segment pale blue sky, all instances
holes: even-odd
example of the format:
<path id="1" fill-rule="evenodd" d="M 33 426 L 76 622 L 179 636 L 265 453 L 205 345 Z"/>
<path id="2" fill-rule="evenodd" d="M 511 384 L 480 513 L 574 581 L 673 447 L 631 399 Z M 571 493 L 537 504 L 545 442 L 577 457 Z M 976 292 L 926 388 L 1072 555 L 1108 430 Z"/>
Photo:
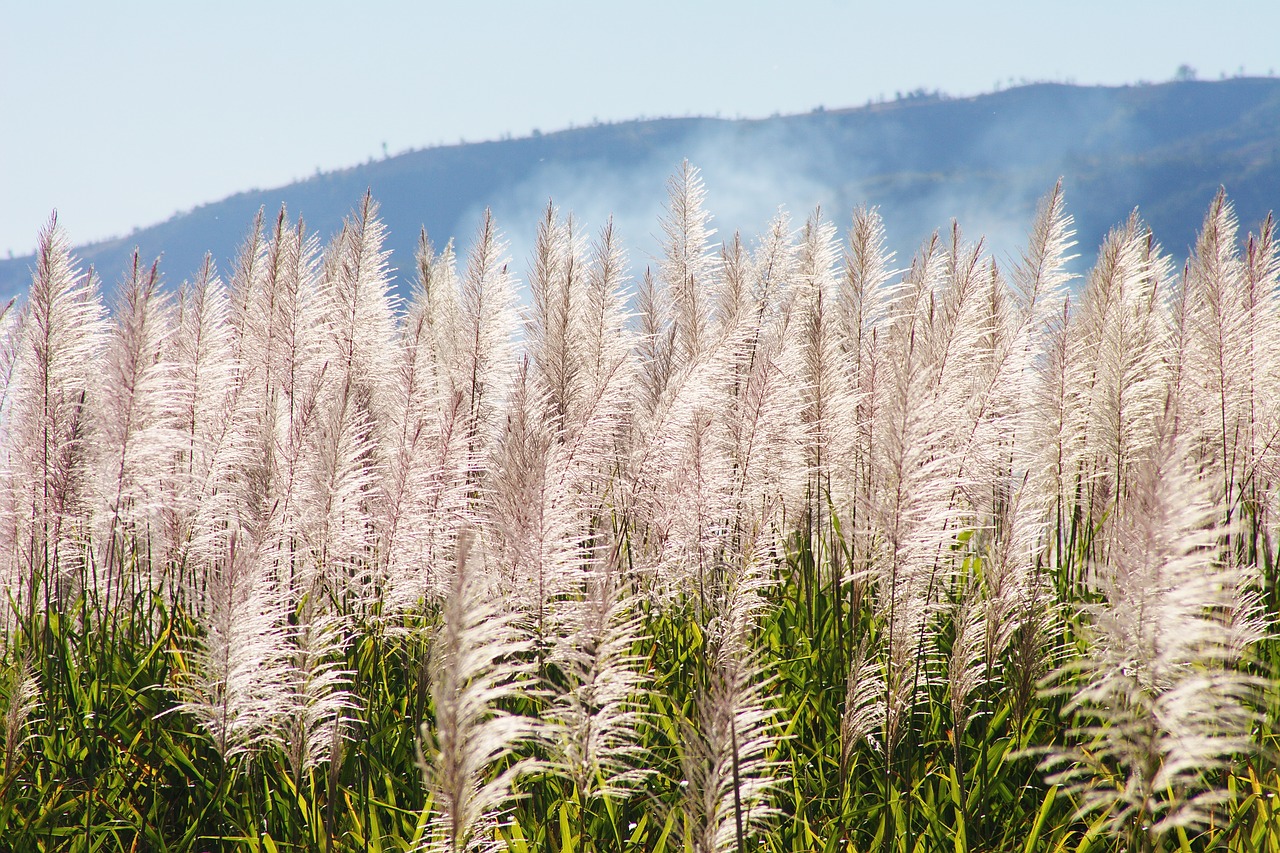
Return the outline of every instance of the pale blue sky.
<path id="1" fill-rule="evenodd" d="M 241 190 L 271 187 L 314 174 L 405 149 L 647 116 L 696 114 L 751 117 L 857 105 L 921 87 L 957 95 L 978 94 L 1025 79 L 1100 84 L 1166 80 L 1185 62 L 1207 79 L 1280 70 L 1280 2 L 1209 3 L 1205 0 L 1022 2 L 749 2 L 512 2 L 284 2 L 228 0 L 207 3 L 2 0 L 0 11 L 0 252 L 30 252 L 39 228 L 54 207 L 76 243 L 117 235 Z"/>

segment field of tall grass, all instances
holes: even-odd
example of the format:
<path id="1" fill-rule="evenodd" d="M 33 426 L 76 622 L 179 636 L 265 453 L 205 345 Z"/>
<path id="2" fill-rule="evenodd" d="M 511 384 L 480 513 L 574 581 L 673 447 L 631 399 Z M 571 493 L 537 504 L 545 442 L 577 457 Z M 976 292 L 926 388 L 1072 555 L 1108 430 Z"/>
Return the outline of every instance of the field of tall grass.
<path id="1" fill-rule="evenodd" d="M 1020 257 L 999 263 L 955 226 L 898 263 L 874 208 L 855 211 L 847 234 L 817 211 L 798 228 L 781 213 L 761 237 L 715 242 L 699 173 L 687 164 L 671 179 L 659 260 L 640 272 L 609 225 L 592 235 L 549 205 L 528 264 L 523 302 L 496 226 L 488 216 L 464 257 L 423 237 L 410 299 L 393 296 L 376 204 L 366 197 L 327 247 L 286 214 L 256 220 L 227 279 L 209 263 L 178 288 L 137 258 L 105 303 L 98 272 L 80 270 L 56 221 L 43 232 L 30 290 L 0 317 L 0 737 L 0 846 L 29 851 L 894 851 L 1280 850 L 1277 485 L 1280 481 L 1280 251 L 1270 219 L 1245 238 L 1224 195 L 1213 199 L 1190 259 L 1176 263 L 1135 215 L 1111 231 L 1082 282 L 1067 274 L 1073 233 L 1060 185 L 1045 197 Z"/>

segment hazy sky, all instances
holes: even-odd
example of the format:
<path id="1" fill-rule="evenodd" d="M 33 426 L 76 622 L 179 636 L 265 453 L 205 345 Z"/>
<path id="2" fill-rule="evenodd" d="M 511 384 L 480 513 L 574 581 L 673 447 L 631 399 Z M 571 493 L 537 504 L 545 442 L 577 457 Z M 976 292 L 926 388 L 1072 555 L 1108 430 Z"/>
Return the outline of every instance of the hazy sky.
<path id="1" fill-rule="evenodd" d="M 900 0 L 896 2 L 657 2 L 413 2 L 151 2 L 0 0 L 0 252 L 28 253 L 53 207 L 77 244 L 118 234 L 241 190 L 269 187 L 405 149 L 640 117 L 696 114 L 751 117 L 850 106 L 920 88 L 970 96 L 1026 79 L 1108 84 L 1167 80 L 1186 62 L 1205 80 L 1242 73 L 1263 76 L 1280 66 L 1280 2 L 1212 3 L 1201 0 L 1077 0 L 1073 3 Z"/>

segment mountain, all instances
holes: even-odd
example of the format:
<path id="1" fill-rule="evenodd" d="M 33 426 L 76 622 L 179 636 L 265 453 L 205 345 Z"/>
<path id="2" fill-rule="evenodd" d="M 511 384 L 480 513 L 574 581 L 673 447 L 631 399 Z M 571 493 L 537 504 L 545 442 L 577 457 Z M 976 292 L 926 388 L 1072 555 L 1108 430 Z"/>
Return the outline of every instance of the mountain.
<path id="1" fill-rule="evenodd" d="M 257 210 L 273 215 L 283 203 L 326 240 L 369 188 L 381 206 L 395 269 L 410 270 L 420 229 L 425 227 L 438 248 L 451 236 L 465 249 L 487 205 L 509 238 L 516 271 L 524 271 L 537 221 L 549 198 L 594 232 L 611 214 L 636 267 L 642 269 L 654 253 L 666 180 L 686 158 L 704 171 L 708 207 L 723 238 L 738 228 L 751 240 L 783 204 L 798 223 L 817 205 L 840 226 L 855 206 L 878 205 L 902 261 L 931 232 L 957 219 L 969 238 L 985 234 L 997 258 L 1017 252 L 1038 200 L 1062 176 L 1084 266 L 1107 230 L 1137 208 L 1168 251 L 1184 255 L 1218 186 L 1225 186 L 1245 227 L 1254 227 L 1280 200 L 1280 79 L 1245 78 L 1107 88 L 1036 84 L 964 99 L 919 94 L 887 103 L 756 120 L 654 119 L 588 127 L 515 139 L 417 150 L 270 190 L 241 193 L 110 241 L 80 247 L 76 252 L 111 284 L 122 275 L 135 245 L 146 260 L 162 254 L 161 268 L 170 282 L 192 275 L 208 251 L 226 275 Z M 22 257 L 0 262 L 0 294 L 26 289 L 34 259 Z"/>

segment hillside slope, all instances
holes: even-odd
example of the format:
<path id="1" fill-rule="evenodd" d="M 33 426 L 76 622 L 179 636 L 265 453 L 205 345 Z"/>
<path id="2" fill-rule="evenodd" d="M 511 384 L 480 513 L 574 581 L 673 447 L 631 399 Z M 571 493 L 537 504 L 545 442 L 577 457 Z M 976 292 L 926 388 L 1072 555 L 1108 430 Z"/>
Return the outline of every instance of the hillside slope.
<path id="1" fill-rule="evenodd" d="M 969 236 L 986 235 L 997 254 L 1016 251 L 1038 198 L 1062 175 L 1085 261 L 1107 230 L 1136 206 L 1170 251 L 1182 255 L 1218 185 L 1225 185 L 1245 226 L 1252 226 L 1280 201 L 1280 79 L 1238 79 L 1113 88 L 1038 84 L 967 99 L 914 98 L 863 107 L 757 120 L 661 119 L 584 128 L 526 138 L 413 151 L 271 190 L 240 193 L 114 240 L 78 248 L 78 254 L 112 284 L 122 273 L 135 245 L 147 259 L 163 255 L 162 268 L 170 282 L 190 276 L 208 251 L 226 273 L 256 211 L 286 205 L 326 239 L 367 189 L 371 189 L 389 228 L 393 267 L 407 271 L 422 226 L 439 246 L 451 236 L 465 247 L 487 205 L 510 238 L 516 270 L 523 270 L 539 213 L 550 198 L 593 230 L 612 214 L 637 268 L 649 262 L 667 178 L 686 158 L 703 170 L 715 223 L 723 236 L 738 227 L 749 237 L 759 232 L 781 204 L 799 221 L 817 204 L 842 227 L 857 204 L 880 205 L 894 248 L 907 254 L 931 231 L 957 218 Z M 29 283 L 31 257 L 0 261 L 0 293 L 17 292 Z"/>

